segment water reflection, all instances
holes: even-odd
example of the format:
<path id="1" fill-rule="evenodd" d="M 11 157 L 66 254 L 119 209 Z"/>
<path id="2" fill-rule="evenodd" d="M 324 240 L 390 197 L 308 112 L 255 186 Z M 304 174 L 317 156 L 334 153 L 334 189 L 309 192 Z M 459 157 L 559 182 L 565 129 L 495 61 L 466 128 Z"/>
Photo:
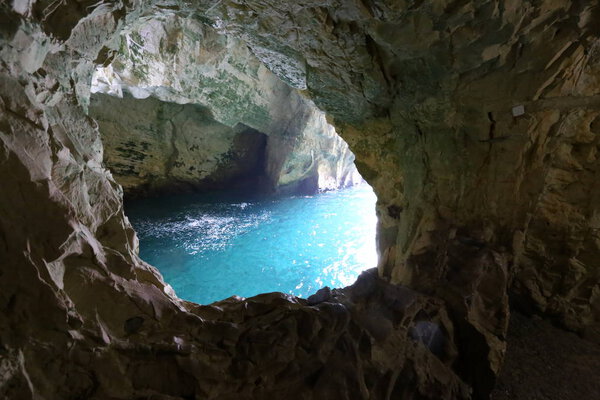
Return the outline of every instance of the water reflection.
<path id="1" fill-rule="evenodd" d="M 353 283 L 362 270 L 376 266 L 375 231 L 376 222 L 375 209 L 376 197 L 367 184 L 348 189 L 309 196 L 241 201 L 236 198 L 211 198 L 199 195 L 139 201 L 128 205 L 127 212 L 139 235 L 142 258 L 160 269 L 165 279 L 181 298 L 201 303 L 208 303 L 234 295 L 246 297 L 265 292 L 280 291 L 306 297 L 323 286 L 342 287 Z"/>

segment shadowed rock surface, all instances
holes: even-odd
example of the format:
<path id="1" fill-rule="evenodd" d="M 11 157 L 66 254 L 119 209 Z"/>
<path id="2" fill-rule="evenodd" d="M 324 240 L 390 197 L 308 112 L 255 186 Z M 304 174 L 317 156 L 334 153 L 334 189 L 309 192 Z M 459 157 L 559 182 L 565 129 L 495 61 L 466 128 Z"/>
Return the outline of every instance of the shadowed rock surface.
<path id="1" fill-rule="evenodd" d="M 516 308 L 540 315 L 579 333 L 598 332 L 600 301 L 598 168 L 600 57 L 598 21 L 600 13 L 597 2 L 544 1 L 298 1 L 209 1 L 59 2 L 41 0 L 0 3 L 0 294 L 0 396 L 10 398 L 84 399 L 179 398 L 362 398 L 437 399 L 488 398 L 505 356 L 510 297 Z M 103 164 L 103 147 L 96 123 L 88 115 L 92 77 L 98 65 L 108 66 L 118 54 L 124 33 L 149 20 L 173 15 L 196 21 L 244 43 L 265 68 L 311 99 L 353 150 L 359 170 L 378 195 L 379 278 L 369 275 L 347 290 L 332 291 L 331 301 L 307 301 L 274 294 L 201 306 L 179 301 L 154 268 L 139 260 L 136 236 L 123 213 L 121 188 Z"/>
<path id="2" fill-rule="evenodd" d="M 600 372 L 600 342 L 598 338 L 584 337 L 557 328 L 538 317 L 531 319 L 519 313 L 512 313 L 508 334 L 508 348 L 504 364 L 498 379 L 498 383 L 492 394 L 492 400 L 563 400 L 594 399 L 600 397 L 600 381 L 596 378 Z"/>

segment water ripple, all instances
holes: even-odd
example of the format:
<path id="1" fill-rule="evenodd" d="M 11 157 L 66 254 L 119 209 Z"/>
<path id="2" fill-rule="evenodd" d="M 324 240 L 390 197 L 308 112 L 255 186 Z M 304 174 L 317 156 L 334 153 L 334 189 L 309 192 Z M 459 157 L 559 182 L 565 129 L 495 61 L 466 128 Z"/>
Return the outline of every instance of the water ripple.
<path id="1" fill-rule="evenodd" d="M 359 187 L 311 196 L 302 196 L 249 202 L 243 201 L 216 202 L 199 197 L 174 202 L 158 200 L 141 201 L 128 206 L 127 212 L 140 238 L 141 256 L 148 262 L 158 267 L 180 297 L 202 303 L 209 303 L 235 294 L 246 297 L 275 290 L 306 297 L 323 286 L 339 287 L 351 284 L 362 270 L 376 266 L 377 260 L 375 248 L 375 196 L 367 184 Z"/>

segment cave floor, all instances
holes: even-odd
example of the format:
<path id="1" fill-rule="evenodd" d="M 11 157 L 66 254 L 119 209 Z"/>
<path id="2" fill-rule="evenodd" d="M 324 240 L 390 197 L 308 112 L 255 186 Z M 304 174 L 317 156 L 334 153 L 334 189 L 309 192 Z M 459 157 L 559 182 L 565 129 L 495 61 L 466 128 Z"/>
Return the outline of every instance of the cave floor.
<path id="1" fill-rule="evenodd" d="M 600 399 L 600 342 L 587 340 L 573 333 L 555 327 L 549 322 L 536 317 L 530 318 L 518 313 L 512 313 L 508 336 L 508 348 L 504 365 L 496 387 L 491 397 L 492 400 L 582 400 Z"/>

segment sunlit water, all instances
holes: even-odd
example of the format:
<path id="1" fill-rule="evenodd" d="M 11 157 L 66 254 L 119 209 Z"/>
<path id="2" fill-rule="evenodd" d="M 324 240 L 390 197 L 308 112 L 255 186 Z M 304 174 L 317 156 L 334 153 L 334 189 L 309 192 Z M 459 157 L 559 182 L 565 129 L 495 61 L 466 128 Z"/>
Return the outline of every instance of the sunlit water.
<path id="1" fill-rule="evenodd" d="M 166 280 L 181 298 L 203 304 L 209 303 L 235 295 L 247 297 L 266 292 L 278 291 L 306 297 L 324 286 L 343 287 L 353 283 L 362 270 L 376 266 L 375 232 L 376 226 L 375 205 L 376 197 L 368 185 L 364 184 L 352 188 L 310 196 L 262 199 L 228 195 L 212 196 L 191 195 L 143 200 L 128 204 L 126 211 L 139 236 L 142 258 L 159 269 Z"/>

